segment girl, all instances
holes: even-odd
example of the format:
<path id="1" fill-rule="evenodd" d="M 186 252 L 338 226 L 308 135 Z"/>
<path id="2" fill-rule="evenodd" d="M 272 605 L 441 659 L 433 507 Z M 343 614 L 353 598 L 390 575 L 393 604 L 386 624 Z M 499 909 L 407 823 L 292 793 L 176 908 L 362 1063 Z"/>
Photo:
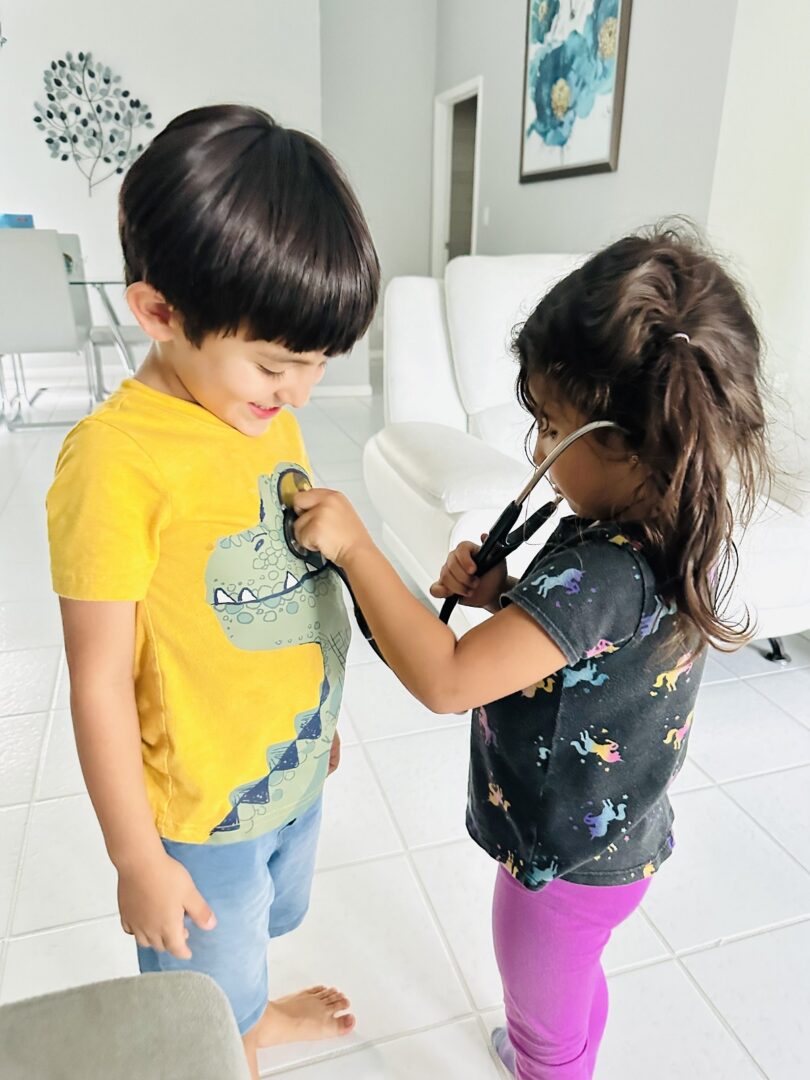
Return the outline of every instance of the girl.
<path id="1" fill-rule="evenodd" d="M 589 420 L 614 420 L 624 431 L 605 429 L 579 439 L 558 461 L 549 475 L 572 509 L 519 581 L 509 578 L 504 564 L 475 579 L 474 544 L 462 543 L 449 557 L 431 593 L 491 609 L 495 616 L 458 640 L 406 590 L 342 495 L 311 490 L 296 497 L 298 540 L 344 567 L 374 635 L 394 673 L 419 700 L 439 714 L 473 709 L 467 826 L 473 839 L 501 864 L 495 887 L 493 922 L 495 950 L 504 988 L 507 1027 L 492 1034 L 501 1061 L 522 1080 L 591 1078 L 606 1019 L 608 996 L 600 959 L 612 931 L 640 905 L 655 873 L 673 849 L 673 814 L 666 792 L 684 762 L 708 642 L 733 647 L 747 641 L 749 628 L 725 620 L 721 603 L 734 557 L 731 476 L 735 476 L 738 521 L 745 525 L 767 466 L 759 334 L 740 290 L 712 257 L 673 230 L 622 239 L 595 256 L 548 292 L 517 334 L 518 396 L 537 424 L 536 461 L 541 461 L 560 440 Z"/>

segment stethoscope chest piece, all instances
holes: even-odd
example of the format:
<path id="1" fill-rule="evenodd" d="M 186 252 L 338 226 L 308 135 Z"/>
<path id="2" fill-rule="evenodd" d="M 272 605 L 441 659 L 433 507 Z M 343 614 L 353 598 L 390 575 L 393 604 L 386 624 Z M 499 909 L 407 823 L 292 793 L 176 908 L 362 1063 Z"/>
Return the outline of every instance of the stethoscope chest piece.
<path id="1" fill-rule="evenodd" d="M 321 553 L 307 549 L 300 544 L 296 538 L 294 528 L 297 515 L 294 509 L 294 497 L 300 492 L 312 489 L 312 484 L 306 473 L 299 469 L 290 468 L 282 473 L 278 481 L 278 493 L 279 501 L 283 509 L 283 529 L 285 542 L 292 553 L 314 567 L 320 569 L 326 565 L 326 561 Z"/>

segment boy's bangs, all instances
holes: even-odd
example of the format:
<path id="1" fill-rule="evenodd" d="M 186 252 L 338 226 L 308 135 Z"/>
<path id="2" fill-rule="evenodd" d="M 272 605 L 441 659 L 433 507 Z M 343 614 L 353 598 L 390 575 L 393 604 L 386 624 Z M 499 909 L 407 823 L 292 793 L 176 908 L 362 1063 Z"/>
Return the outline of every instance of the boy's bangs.
<path id="1" fill-rule="evenodd" d="M 187 339 L 198 348 L 207 335 L 244 333 L 250 339 L 277 342 L 294 352 L 322 352 L 331 356 L 348 352 L 370 325 L 378 298 L 380 265 L 363 214 L 341 170 L 323 146 L 308 135 L 279 127 L 271 118 L 258 110 L 237 106 L 212 106 L 187 113 L 173 121 L 131 168 L 121 189 L 120 221 L 127 282 L 146 280 L 181 314 Z"/>
<path id="2" fill-rule="evenodd" d="M 249 339 L 278 342 L 295 353 L 323 351 L 328 357 L 347 353 L 366 332 L 372 320 L 377 300 L 377 285 L 369 271 L 372 261 L 360 255 L 347 235 L 342 242 L 336 237 L 325 244 L 319 237 L 299 237 L 301 252 L 292 250 L 279 254 L 252 273 L 234 281 L 232 298 L 223 297 L 224 305 L 220 325 L 233 333 L 241 329 Z M 233 326 L 228 320 L 228 314 L 241 308 L 241 326 Z M 305 251 L 316 253 L 307 260 Z M 238 295 L 242 304 L 235 302 Z"/>

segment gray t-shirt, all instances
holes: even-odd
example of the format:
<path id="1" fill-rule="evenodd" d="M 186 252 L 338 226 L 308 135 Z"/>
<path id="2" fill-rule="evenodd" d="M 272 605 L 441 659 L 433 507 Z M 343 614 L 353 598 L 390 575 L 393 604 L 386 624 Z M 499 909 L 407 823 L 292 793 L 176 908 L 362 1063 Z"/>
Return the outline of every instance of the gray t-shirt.
<path id="1" fill-rule="evenodd" d="M 706 651 L 692 656 L 676 635 L 675 609 L 661 599 L 640 539 L 631 526 L 590 522 L 571 516 L 565 518 L 519 582 L 502 600 L 518 605 L 542 626 L 564 654 L 569 665 L 538 684 L 473 711 L 467 826 L 472 838 L 528 888 L 538 890 L 558 876 L 578 884 L 621 885 L 652 874 L 671 852 L 673 812 L 665 792 L 683 765 Z"/>

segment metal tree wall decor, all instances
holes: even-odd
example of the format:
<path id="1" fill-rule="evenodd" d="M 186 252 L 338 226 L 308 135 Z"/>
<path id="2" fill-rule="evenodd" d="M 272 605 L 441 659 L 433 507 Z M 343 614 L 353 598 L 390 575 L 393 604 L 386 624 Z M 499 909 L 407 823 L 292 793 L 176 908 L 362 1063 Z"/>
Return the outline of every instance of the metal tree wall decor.
<path id="1" fill-rule="evenodd" d="M 144 144 L 135 140 L 142 129 L 153 129 L 152 114 L 148 106 L 121 86 L 121 76 L 113 74 L 110 68 L 96 61 L 90 52 L 79 52 L 75 58 L 69 50 L 62 59 L 54 60 L 43 72 L 45 103 L 36 102 L 34 122 L 43 133 L 51 158 L 65 162 L 72 161 L 87 180 L 89 195 L 98 184 L 123 171 L 144 150 Z"/>

